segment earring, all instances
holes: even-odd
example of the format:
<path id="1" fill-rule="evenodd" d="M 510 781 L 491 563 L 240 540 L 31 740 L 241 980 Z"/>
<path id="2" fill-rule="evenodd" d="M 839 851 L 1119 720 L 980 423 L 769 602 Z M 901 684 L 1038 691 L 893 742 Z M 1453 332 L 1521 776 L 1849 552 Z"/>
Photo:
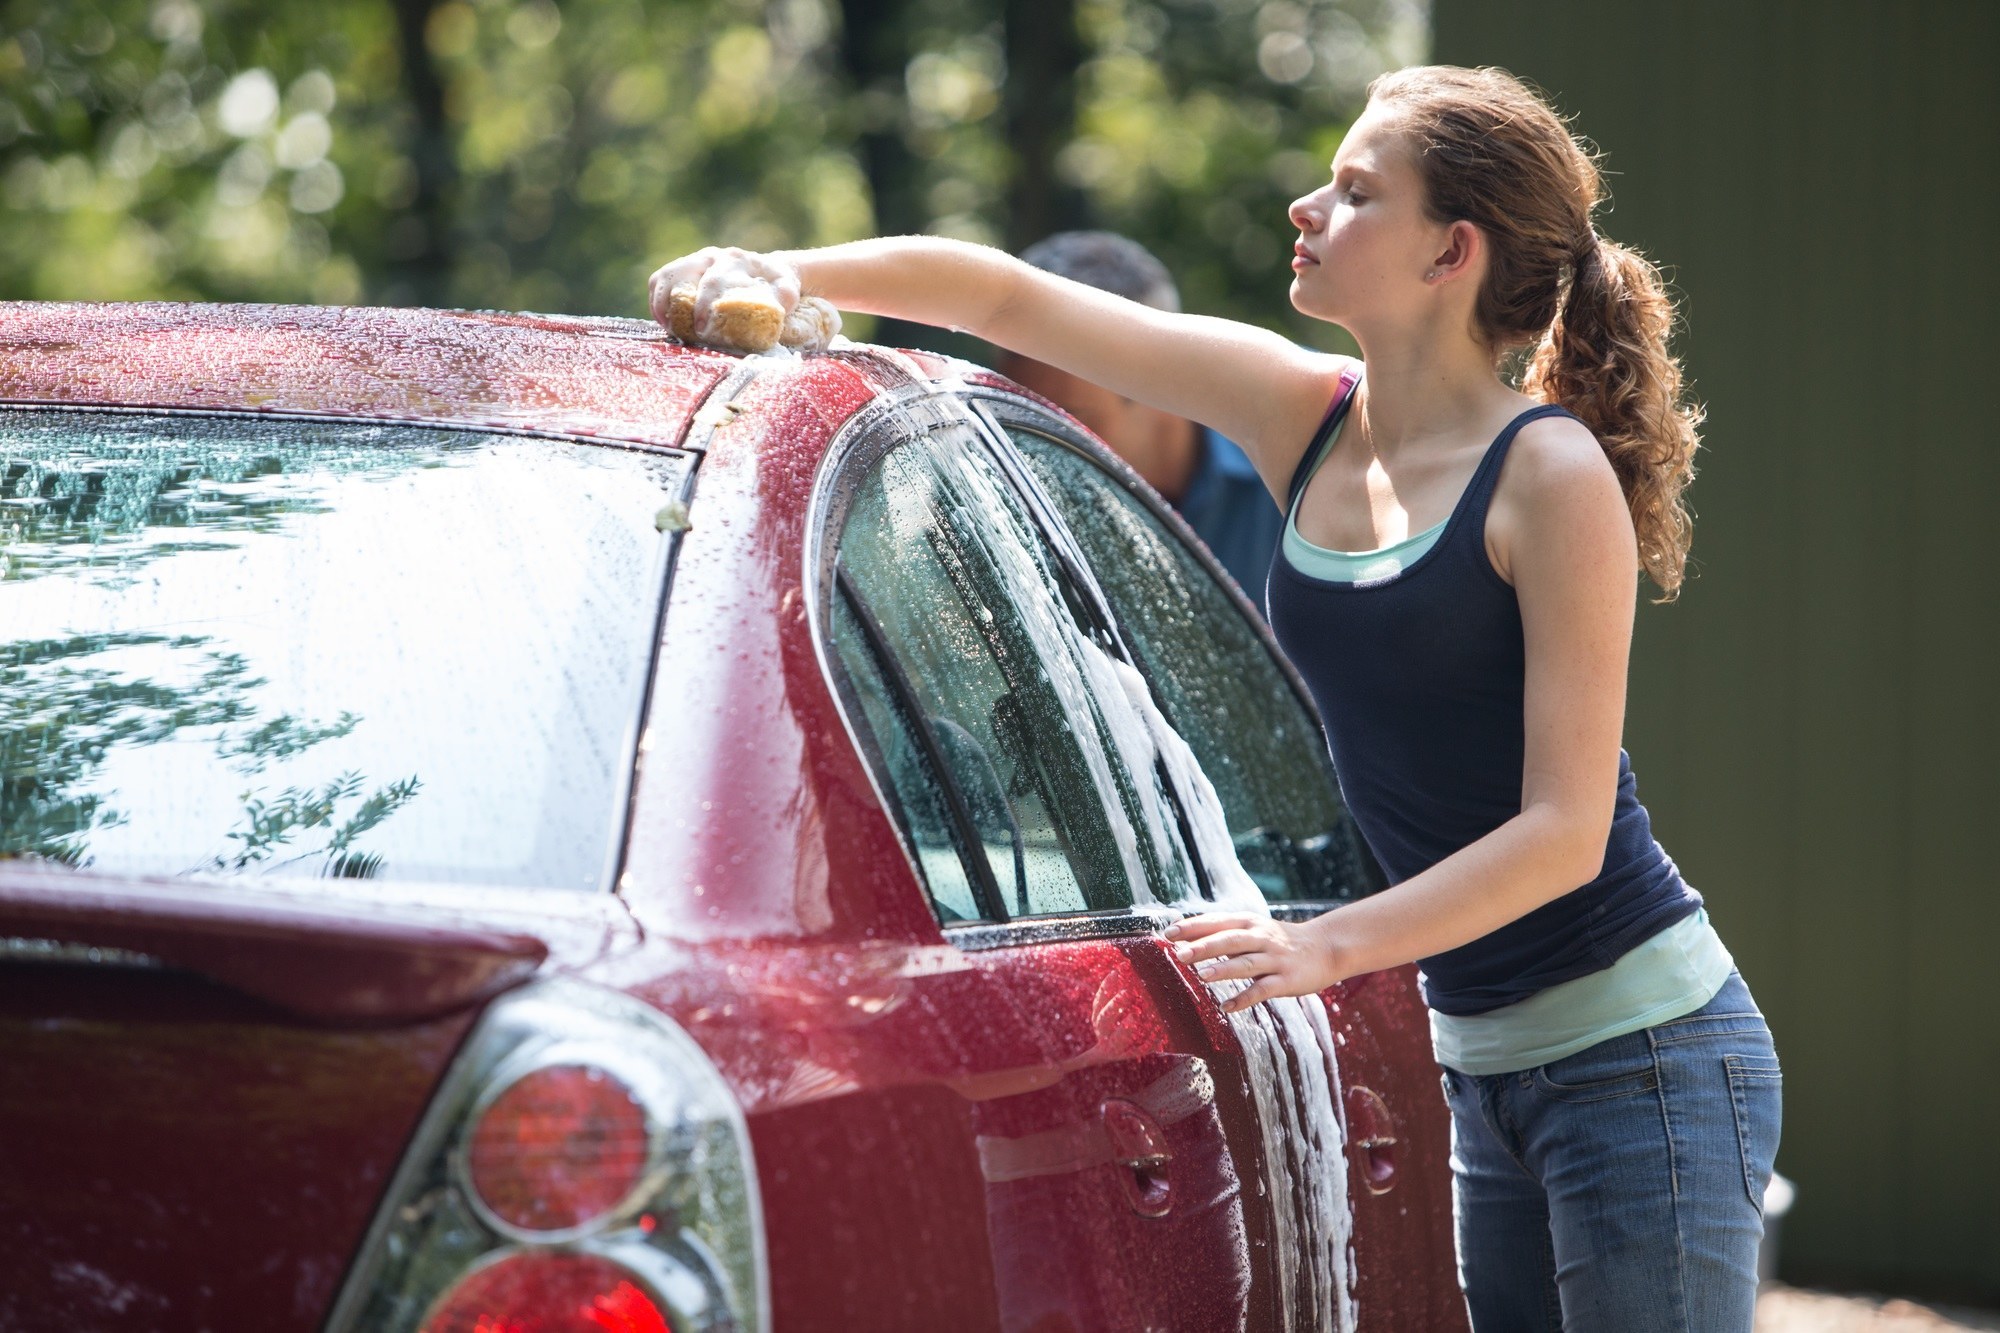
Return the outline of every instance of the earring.
<path id="1" fill-rule="evenodd" d="M 1442 277 L 1442 270 L 1433 270 L 1426 274 L 1426 281 L 1434 281 Z"/>

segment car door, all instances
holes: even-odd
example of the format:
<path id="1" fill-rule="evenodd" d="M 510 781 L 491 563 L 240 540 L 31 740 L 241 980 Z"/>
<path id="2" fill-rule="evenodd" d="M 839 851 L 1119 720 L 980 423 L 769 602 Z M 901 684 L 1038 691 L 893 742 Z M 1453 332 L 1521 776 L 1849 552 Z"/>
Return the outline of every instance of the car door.
<path id="1" fill-rule="evenodd" d="M 1340 799 L 1325 743 L 1308 701 L 1255 614 L 1213 561 L 1129 471 L 1117 472 L 1071 428 L 1027 401 L 997 395 L 981 404 L 1058 509 L 1163 711 L 1193 750 L 1221 800 L 1238 857 L 1279 916 L 1302 920 L 1378 890 L 1385 882 Z M 1448 1169 L 1449 1127 L 1412 966 L 1355 978 L 1322 994 L 1339 1044 L 1354 1224 L 1355 1298 L 1363 1328 L 1372 1330 L 1457 1328 L 1465 1324 L 1453 1257 Z"/>
<path id="2" fill-rule="evenodd" d="M 897 405 L 851 431 L 824 471 L 820 584 L 827 659 L 851 727 L 950 941 L 971 964 L 932 981 L 908 1021 L 946 1030 L 910 1040 L 911 1057 L 940 1064 L 914 1073 L 946 1082 L 965 1098 L 982 1187 L 997 1327 L 1024 1331 L 1281 1327 L 1279 1240 L 1273 1235 L 1269 1157 L 1242 1050 L 1213 1002 L 1166 952 L 1157 933 L 1167 905 L 1199 896 L 1203 876 L 1180 830 L 1186 818 L 1115 675 L 1118 648 L 1104 613 L 1049 539 L 1036 505 L 996 454 L 997 440 L 953 398 Z"/>

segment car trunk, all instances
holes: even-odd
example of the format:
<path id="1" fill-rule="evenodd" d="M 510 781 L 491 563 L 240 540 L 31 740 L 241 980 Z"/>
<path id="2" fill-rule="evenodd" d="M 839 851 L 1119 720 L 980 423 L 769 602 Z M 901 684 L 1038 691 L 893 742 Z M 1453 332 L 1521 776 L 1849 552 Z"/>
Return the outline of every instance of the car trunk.
<path id="1" fill-rule="evenodd" d="M 548 951 L 540 940 L 353 901 L 307 899 L 219 884 L 123 881 L 0 863 L 0 1175 L 0 1326 L 10 1330 L 312 1329 L 320 1324 L 418 1117 L 484 999 L 533 973 Z"/>

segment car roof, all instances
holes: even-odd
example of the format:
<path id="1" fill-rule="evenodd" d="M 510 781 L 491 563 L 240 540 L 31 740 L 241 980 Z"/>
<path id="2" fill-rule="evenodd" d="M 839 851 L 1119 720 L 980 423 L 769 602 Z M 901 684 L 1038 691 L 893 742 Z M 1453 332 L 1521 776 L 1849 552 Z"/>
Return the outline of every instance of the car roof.
<path id="1" fill-rule="evenodd" d="M 829 389 L 827 371 L 850 381 L 837 396 L 851 408 L 874 392 L 929 381 L 1027 391 L 984 368 L 927 353 L 850 343 L 820 358 L 749 357 L 679 344 L 651 320 L 488 311 L 222 303 L 100 303 L 0 301 L 0 405 L 63 405 L 328 416 L 569 435 L 659 446 L 702 448 L 706 433 L 688 429 L 708 395 L 729 378 L 785 382 L 809 396 Z"/>
<path id="2" fill-rule="evenodd" d="M 311 414 L 570 434 L 657 445 L 678 445 L 700 401 L 737 365 L 738 357 L 675 344 L 652 322 L 628 319 L 412 309 L 231 304 L 140 303 L 124 304 L 0 302 L 0 402 Z"/>

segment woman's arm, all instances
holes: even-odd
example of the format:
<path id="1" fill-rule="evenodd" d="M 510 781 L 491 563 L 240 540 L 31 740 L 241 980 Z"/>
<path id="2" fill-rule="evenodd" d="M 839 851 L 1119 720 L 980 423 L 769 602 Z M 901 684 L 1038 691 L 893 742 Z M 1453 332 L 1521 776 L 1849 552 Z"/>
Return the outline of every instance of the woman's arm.
<path id="1" fill-rule="evenodd" d="M 1408 963 L 1467 943 L 1592 880 L 1602 868 L 1615 801 L 1637 568 L 1636 539 L 1619 484 L 1597 442 L 1575 421 L 1551 418 L 1524 427 L 1507 461 L 1488 530 L 1501 568 L 1512 580 L 1521 606 L 1526 656 L 1522 811 L 1492 832 L 1403 883 L 1300 925 L 1230 914 L 1190 918 L 1167 931 L 1205 979 L 1256 978 L 1254 984 L 1227 1005 L 1233 1011 L 1275 996 L 1307 994 L 1350 976 Z"/>
<path id="2" fill-rule="evenodd" d="M 821 296 L 839 308 L 958 329 L 1075 374 L 1125 396 L 1211 426 L 1241 444 L 1274 494 L 1280 496 L 1327 404 L 1346 359 L 1305 349 L 1274 333 L 1232 320 L 1165 312 L 1035 268 L 996 249 L 945 238 L 913 236 L 874 239 L 760 257 L 785 279 L 796 274 L 796 287 L 778 286 L 792 301 L 803 295 Z M 653 312 L 663 315 L 666 293 L 681 282 L 700 281 L 717 258 L 742 257 L 742 251 L 706 250 L 663 267 L 652 279 Z"/>

